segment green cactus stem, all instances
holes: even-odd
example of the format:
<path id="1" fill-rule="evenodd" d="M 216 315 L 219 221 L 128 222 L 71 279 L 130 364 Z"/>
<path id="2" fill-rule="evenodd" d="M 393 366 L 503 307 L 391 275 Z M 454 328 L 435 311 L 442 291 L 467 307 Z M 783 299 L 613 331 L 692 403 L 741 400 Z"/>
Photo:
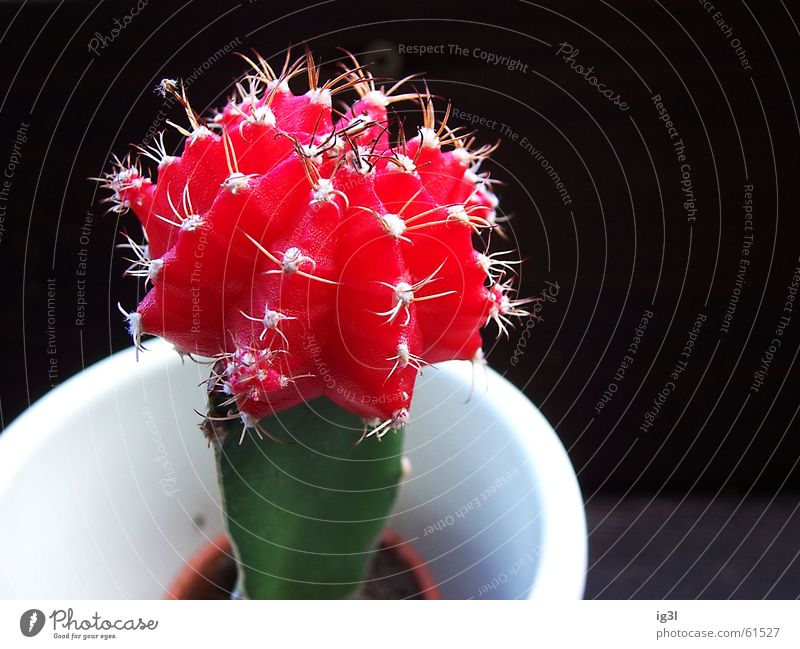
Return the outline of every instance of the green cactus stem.
<path id="1" fill-rule="evenodd" d="M 371 436 L 357 443 L 363 432 L 362 420 L 322 397 L 261 420 L 258 427 L 270 436 L 248 427 L 243 436 L 241 419 L 225 421 L 210 419 L 216 412 L 213 405 L 209 420 L 226 520 L 239 568 L 237 596 L 253 599 L 320 599 L 353 597 L 377 548 L 378 537 L 394 504 L 401 475 L 403 433 L 391 431 L 380 439 Z"/>

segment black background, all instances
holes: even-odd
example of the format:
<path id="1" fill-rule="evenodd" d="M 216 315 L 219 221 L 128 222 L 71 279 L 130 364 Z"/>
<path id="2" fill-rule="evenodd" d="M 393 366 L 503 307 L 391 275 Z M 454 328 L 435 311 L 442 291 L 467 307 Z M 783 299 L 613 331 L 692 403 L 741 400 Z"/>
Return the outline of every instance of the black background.
<path id="1" fill-rule="evenodd" d="M 221 105 L 245 64 L 231 53 L 202 67 L 226 44 L 280 61 L 288 44 L 309 44 L 322 61 L 337 59 L 340 45 L 374 63 L 376 74 L 397 77 L 424 71 L 432 92 L 451 99 L 455 109 L 499 123 L 480 130 L 479 142 L 502 142 L 488 169 L 506 184 L 497 190 L 518 250 L 528 259 L 522 278 L 522 294 L 537 295 L 549 280 L 560 286 L 556 301 L 545 303 L 524 349 L 518 328 L 506 339 L 486 338 L 490 363 L 527 393 L 555 426 L 576 467 L 589 511 L 592 554 L 588 596 L 798 597 L 796 564 L 800 442 L 796 417 L 800 306 L 796 306 L 759 392 L 751 391 L 753 377 L 774 336 L 800 252 L 798 221 L 797 10 L 787 2 L 721 2 L 709 13 L 700 2 L 504 2 L 274 3 L 151 2 L 95 55 L 87 46 L 97 33 L 107 38 L 136 2 L 1 4 L 3 64 L 0 68 L 0 172 L 8 164 L 18 129 L 29 123 L 11 183 L 0 248 L 5 295 L 0 331 L 5 369 L 0 394 L 4 426 L 57 382 L 130 343 L 115 303 L 133 307 L 138 291 L 113 247 L 121 227 L 135 228 L 134 216 L 104 216 L 95 184 L 86 179 L 107 169 L 110 156 L 141 140 L 164 104 L 152 88 L 165 76 L 188 79 L 195 108 Z M 659 93 L 684 142 L 697 208 L 695 223 L 688 222 L 672 144 L 651 100 Z M 720 329 L 736 283 L 744 231 L 743 194 L 745 184 L 754 184 L 753 241 L 741 294 L 728 333 Z M 649 431 L 639 427 L 680 356 L 698 312 L 707 316 L 686 368 Z M 581 50 L 574 58 L 622 96 L 630 108 L 622 112 L 575 73 L 556 51 L 564 41 Z M 608 405 L 597 414 L 594 406 L 612 381 L 644 311 L 654 311 L 637 354 Z M 80 248 L 88 249 L 89 288 L 84 325 L 76 326 L 76 273 Z M 57 377 L 48 376 L 47 290 L 55 279 Z M 519 143 L 524 136 L 545 155 L 566 187 L 573 202 L 565 206 L 542 165 Z M 519 60 L 527 69 L 512 71 L 482 60 L 475 49 Z M 445 45 L 444 54 L 400 54 L 399 45 Z M 752 70 L 742 68 L 730 39 L 738 37 Z M 80 240 L 86 212 L 94 218 L 88 245 Z M 729 39 L 713 18 L 717 10 L 733 31 Z M 410 123 L 415 118 L 409 105 L 397 107 Z M 451 54 L 450 43 L 466 48 L 467 55 Z M 675 568 L 661 560 L 675 548 Z M 698 565 L 673 589 L 696 558 Z"/>

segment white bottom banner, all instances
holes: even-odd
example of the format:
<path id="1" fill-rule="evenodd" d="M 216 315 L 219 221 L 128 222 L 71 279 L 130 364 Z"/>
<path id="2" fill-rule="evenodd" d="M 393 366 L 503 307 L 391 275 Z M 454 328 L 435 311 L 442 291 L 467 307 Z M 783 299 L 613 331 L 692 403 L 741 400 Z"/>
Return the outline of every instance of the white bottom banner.
<path id="1" fill-rule="evenodd" d="M 228 647 L 273 646 L 280 647 L 311 646 L 390 649 L 423 646 L 500 647 L 517 643 L 533 647 L 685 647 L 693 646 L 797 648 L 800 644 L 798 626 L 800 603 L 784 601 L 590 601 L 547 605 L 526 601 L 371 601 L 289 601 L 267 602 L 245 601 L 6 601 L 0 602 L 0 647 L 85 646 L 99 644 L 116 647 L 213 646 Z"/>

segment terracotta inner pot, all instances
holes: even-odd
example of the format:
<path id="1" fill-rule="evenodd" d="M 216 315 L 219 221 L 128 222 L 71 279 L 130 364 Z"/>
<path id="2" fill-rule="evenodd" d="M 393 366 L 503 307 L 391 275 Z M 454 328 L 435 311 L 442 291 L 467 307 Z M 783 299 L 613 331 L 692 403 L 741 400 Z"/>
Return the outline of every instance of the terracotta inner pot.
<path id="1" fill-rule="evenodd" d="M 403 541 L 393 530 L 385 529 L 381 536 L 380 548 L 370 568 L 362 599 L 417 599 L 436 600 L 442 598 L 434 579 L 424 562 L 410 543 Z M 165 595 L 166 599 L 201 600 L 210 599 L 229 599 L 236 580 L 236 567 L 229 538 L 223 534 L 212 540 L 191 557 L 178 574 Z"/>

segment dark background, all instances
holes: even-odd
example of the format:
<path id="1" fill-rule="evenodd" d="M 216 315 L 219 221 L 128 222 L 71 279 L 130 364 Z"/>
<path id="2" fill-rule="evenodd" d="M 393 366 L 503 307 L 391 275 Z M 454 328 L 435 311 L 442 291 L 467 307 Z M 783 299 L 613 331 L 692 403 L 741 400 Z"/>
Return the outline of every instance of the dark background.
<path id="1" fill-rule="evenodd" d="M 22 128 L 0 240 L 0 263 L 6 288 L 0 332 L 5 370 L 0 393 L 3 426 L 58 382 L 130 343 L 115 303 L 136 304 L 137 284 L 120 276 L 124 266 L 113 246 L 122 227 L 134 228 L 134 216 L 103 215 L 95 185 L 86 179 L 107 169 L 109 157 L 142 140 L 164 105 L 152 88 L 165 76 L 188 79 L 195 107 L 221 105 L 245 65 L 234 54 L 214 55 L 221 47 L 246 52 L 253 48 L 278 63 L 288 44 L 309 44 L 324 62 L 340 57 L 339 45 L 374 63 L 376 74 L 394 77 L 425 71 L 432 92 L 451 99 L 455 109 L 499 123 L 480 130 L 479 142 L 502 141 L 489 169 L 507 184 L 498 190 L 516 246 L 527 259 L 521 293 L 536 296 L 549 280 L 560 286 L 556 301 L 545 303 L 525 348 L 518 328 L 506 339 L 486 339 L 491 364 L 525 390 L 556 428 L 576 467 L 589 514 L 591 558 L 587 597 L 800 597 L 798 382 L 800 307 L 795 307 L 759 391 L 750 387 L 775 334 L 798 260 L 798 19 L 800 12 L 779 2 L 721 2 L 710 12 L 700 2 L 493 2 L 380 3 L 166 2 L 151 2 L 96 54 L 87 49 L 92 38 L 108 38 L 136 3 L 130 2 L 0 3 L 3 64 L 0 68 L 0 174 L 12 158 L 15 139 Z M 673 146 L 651 100 L 659 93 L 685 145 L 697 212 L 689 223 Z M 753 184 L 753 244 L 729 332 L 720 331 L 737 279 L 744 231 L 743 185 Z M 684 370 L 649 430 L 639 428 L 677 362 L 699 312 L 706 318 Z M 581 51 L 575 57 L 630 106 L 623 112 L 576 74 L 556 51 L 564 41 Z M 633 363 L 621 380 L 613 379 L 645 310 L 654 312 Z M 542 152 L 568 190 L 573 202 L 566 207 L 540 162 L 520 144 L 523 136 Z M 88 285 L 84 324 L 77 326 L 77 271 L 81 247 L 87 249 Z M 521 61 L 513 72 L 481 59 L 474 48 Z M 400 54 L 399 45 L 445 45 L 445 54 Z M 55 282 L 54 328 L 48 334 L 48 280 Z M 618 390 L 598 415 L 595 405 L 612 382 Z M 731 44 L 737 38 L 752 69 L 744 70 Z M 94 217 L 88 242 L 80 240 L 87 212 Z M 450 53 L 450 43 L 466 48 L 467 56 Z"/>

